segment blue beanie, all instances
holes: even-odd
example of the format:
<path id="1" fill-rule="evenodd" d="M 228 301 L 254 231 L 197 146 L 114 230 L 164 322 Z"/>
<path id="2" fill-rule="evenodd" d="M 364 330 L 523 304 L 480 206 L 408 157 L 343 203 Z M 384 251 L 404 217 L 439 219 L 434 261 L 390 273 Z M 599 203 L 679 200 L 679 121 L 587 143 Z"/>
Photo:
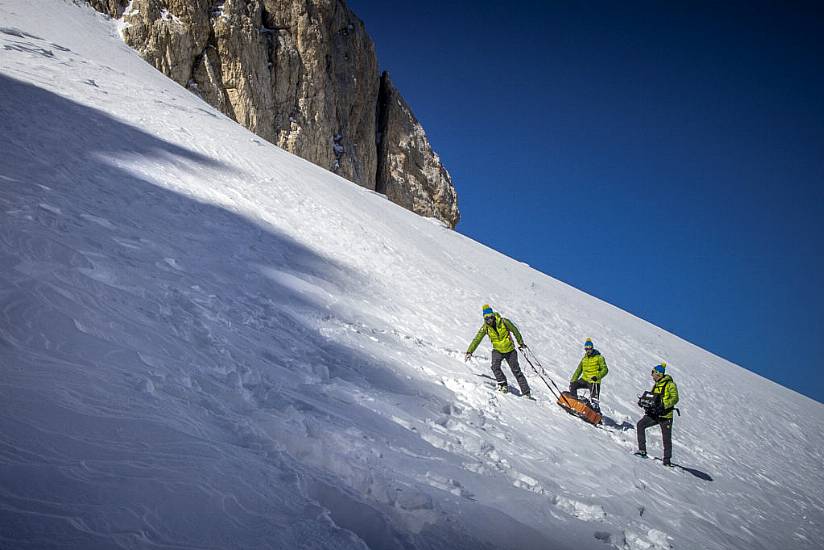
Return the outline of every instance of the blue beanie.
<path id="1" fill-rule="evenodd" d="M 489 304 L 484 304 L 482 307 L 483 315 L 484 317 L 489 316 L 494 314 L 494 312 L 492 308 L 491 308 Z"/>
<path id="2" fill-rule="evenodd" d="M 587 338 L 584 345 L 585 348 L 592 348 L 593 346 L 593 344 L 590 338 Z"/>
<path id="3" fill-rule="evenodd" d="M 665 369 L 667 365 L 665 361 L 660 364 L 655 366 L 653 370 L 661 374 L 665 374 Z"/>

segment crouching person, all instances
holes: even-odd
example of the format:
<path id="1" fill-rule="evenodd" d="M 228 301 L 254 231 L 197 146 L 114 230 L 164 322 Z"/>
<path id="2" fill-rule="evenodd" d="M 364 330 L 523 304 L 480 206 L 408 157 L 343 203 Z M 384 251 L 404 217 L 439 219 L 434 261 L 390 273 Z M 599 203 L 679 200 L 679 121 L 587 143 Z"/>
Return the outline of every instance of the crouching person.
<path id="1" fill-rule="evenodd" d="M 577 399 L 579 389 L 588 389 L 590 392 L 590 402 L 593 409 L 600 412 L 600 398 L 601 382 L 608 372 L 608 368 L 604 357 L 598 350 L 594 349 L 591 339 L 587 338 L 584 345 L 585 354 L 573 374 L 570 381 L 569 392 Z"/>

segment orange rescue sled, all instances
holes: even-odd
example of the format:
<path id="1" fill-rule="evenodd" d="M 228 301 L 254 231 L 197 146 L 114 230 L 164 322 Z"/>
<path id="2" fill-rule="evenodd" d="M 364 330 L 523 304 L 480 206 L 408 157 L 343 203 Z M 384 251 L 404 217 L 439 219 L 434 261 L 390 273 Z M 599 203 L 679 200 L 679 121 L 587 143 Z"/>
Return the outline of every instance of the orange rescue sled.
<path id="1" fill-rule="evenodd" d="M 557 403 L 569 413 L 580 418 L 585 421 L 594 425 L 600 424 L 602 420 L 602 416 L 600 412 L 594 410 L 586 399 L 577 399 L 570 393 L 565 391 L 561 393 Z"/>

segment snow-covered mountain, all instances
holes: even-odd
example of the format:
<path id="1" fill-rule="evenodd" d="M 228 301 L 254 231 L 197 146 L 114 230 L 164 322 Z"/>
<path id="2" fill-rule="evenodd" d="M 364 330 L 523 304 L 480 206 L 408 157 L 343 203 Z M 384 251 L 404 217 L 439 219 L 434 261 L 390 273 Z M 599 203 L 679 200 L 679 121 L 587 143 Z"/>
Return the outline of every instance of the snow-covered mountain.
<path id="1" fill-rule="evenodd" d="M 120 41 L 114 23 L 83 5 L 61 0 L 0 0 L 0 538 L 0 549 L 80 548 L 413 548 L 740 549 L 820 548 L 824 537 L 823 405 L 770 382 L 615 308 L 265 143 L 157 72 Z M 554 382 L 565 384 L 581 357 L 584 338 L 592 337 L 611 367 L 602 389 L 606 428 L 591 426 L 562 412 L 537 374 L 522 361 L 538 402 L 496 393 L 490 386 L 488 340 L 467 366 L 462 355 L 479 326 L 485 301 L 514 321 Z M 637 395 L 651 386 L 650 367 L 665 359 L 682 395 L 674 430 L 674 460 L 692 470 L 672 469 L 634 457 Z M 650 452 L 661 456 L 660 431 L 649 430 Z"/>

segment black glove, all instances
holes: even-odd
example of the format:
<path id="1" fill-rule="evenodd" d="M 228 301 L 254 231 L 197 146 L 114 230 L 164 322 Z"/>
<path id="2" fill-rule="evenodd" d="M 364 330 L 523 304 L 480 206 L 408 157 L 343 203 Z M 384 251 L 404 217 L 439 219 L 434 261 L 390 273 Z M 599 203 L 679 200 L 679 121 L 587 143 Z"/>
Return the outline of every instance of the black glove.
<path id="1" fill-rule="evenodd" d="M 518 346 L 518 350 L 522 351 L 528 347 L 525 343 L 522 343 Z"/>
<path id="2" fill-rule="evenodd" d="M 465 355 L 465 362 L 469 361 L 472 357 L 472 353 L 468 352 Z"/>
<path id="3" fill-rule="evenodd" d="M 590 378 L 591 382 L 596 383 L 597 383 L 597 377 L 594 376 Z"/>

